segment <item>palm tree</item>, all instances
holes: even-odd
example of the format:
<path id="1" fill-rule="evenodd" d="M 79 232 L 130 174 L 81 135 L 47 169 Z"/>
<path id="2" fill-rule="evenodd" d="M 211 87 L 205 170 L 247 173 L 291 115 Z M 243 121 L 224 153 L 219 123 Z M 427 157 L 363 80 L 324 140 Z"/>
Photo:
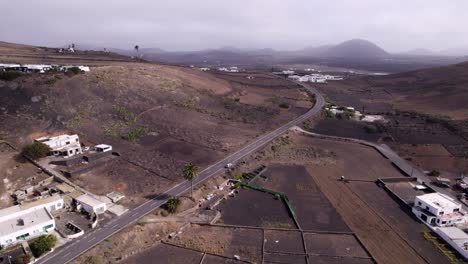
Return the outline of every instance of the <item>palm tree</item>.
<path id="1" fill-rule="evenodd" d="M 183 173 L 185 179 L 191 182 L 191 196 L 193 200 L 193 181 L 198 175 L 198 167 L 191 162 L 189 162 L 184 166 Z"/>
<path id="2" fill-rule="evenodd" d="M 137 56 L 137 60 L 138 60 L 140 56 L 139 55 L 139 45 L 135 45 L 134 49 L 135 49 Z"/>

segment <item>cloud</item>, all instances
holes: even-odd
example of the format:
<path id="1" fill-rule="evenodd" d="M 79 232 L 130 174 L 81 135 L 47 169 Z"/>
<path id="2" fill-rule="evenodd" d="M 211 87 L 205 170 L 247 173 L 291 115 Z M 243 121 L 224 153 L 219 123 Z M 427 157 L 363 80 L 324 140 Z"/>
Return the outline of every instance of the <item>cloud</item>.
<path id="1" fill-rule="evenodd" d="M 248 0 L 232 1 L 210 0 L 174 0 L 170 1 L 154 0 L 121 0 L 103 1 L 90 0 L 70 1 L 44 0 L 38 1 L 16 0 L 2 3 L 2 22 L 0 26 L 0 39 L 7 41 L 54 46 L 60 46 L 71 42 L 101 45 L 110 47 L 129 48 L 137 43 L 143 47 L 158 47 L 170 50 L 195 50 L 229 45 L 244 48 L 259 48 L 270 47 L 278 49 L 292 49 L 340 42 L 354 38 L 364 38 L 372 41 L 391 51 L 399 51 L 422 47 L 438 50 L 468 45 L 468 17 L 465 12 L 468 8 L 468 1 L 464 0 L 441 1 L 431 0 L 414 0 L 410 1 L 396 0 L 332 0 L 326 1 L 304 0 Z"/>

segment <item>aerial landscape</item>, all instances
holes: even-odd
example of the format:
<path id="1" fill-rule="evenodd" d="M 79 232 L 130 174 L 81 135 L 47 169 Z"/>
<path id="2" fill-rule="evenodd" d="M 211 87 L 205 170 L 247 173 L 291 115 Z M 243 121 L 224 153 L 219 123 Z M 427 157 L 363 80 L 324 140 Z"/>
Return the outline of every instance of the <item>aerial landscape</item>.
<path id="1" fill-rule="evenodd" d="M 331 1 L 314 3 L 302 0 L 288 2 L 253 0 L 247 4 L 210 0 L 198 1 L 82 1 L 74 3 L 48 0 L 35 2 L 13 1 L 3 4 L 4 20 L 20 19 L 22 23 L 0 25 L 0 264 L 109 264 L 172 263 L 177 264 L 254 263 L 258 264 L 361 263 L 468 263 L 468 33 L 467 2 L 458 0 L 446 4 L 435 1 Z"/>

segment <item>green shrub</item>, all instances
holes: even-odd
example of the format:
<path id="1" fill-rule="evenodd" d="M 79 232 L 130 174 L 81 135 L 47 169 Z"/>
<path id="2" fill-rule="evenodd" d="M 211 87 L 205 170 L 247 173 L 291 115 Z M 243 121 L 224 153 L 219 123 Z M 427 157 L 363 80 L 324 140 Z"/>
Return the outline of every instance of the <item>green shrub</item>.
<path id="1" fill-rule="evenodd" d="M 378 131 L 378 130 L 375 126 L 371 125 L 367 125 L 369 126 L 365 126 L 364 129 L 367 133 L 372 134 L 377 133 Z"/>
<path id="2" fill-rule="evenodd" d="M 86 259 L 85 263 L 88 264 L 103 264 L 104 262 L 102 257 L 100 256 L 90 256 Z"/>
<path id="3" fill-rule="evenodd" d="M 31 258 L 32 256 L 28 254 L 20 254 L 22 255 L 18 255 L 15 259 L 14 263 L 17 264 L 28 264 L 31 260 Z"/>
<path id="4" fill-rule="evenodd" d="M 21 154 L 30 158 L 35 159 L 46 157 L 51 151 L 50 147 L 40 142 L 33 142 L 32 144 L 25 146 L 22 150 Z"/>
<path id="5" fill-rule="evenodd" d="M 179 198 L 175 197 L 173 197 L 169 199 L 165 205 L 166 210 L 170 213 L 175 213 L 180 204 L 180 202 Z"/>
<path id="6" fill-rule="evenodd" d="M 437 170 L 433 170 L 431 171 L 430 171 L 428 175 L 430 176 L 434 176 L 435 177 L 440 176 L 440 172 Z"/>
<path id="7" fill-rule="evenodd" d="M 134 142 L 139 140 L 142 136 L 146 135 L 148 132 L 146 128 L 135 128 L 131 130 L 124 135 L 123 134 L 123 139 L 127 140 L 128 141 Z"/>
<path id="8" fill-rule="evenodd" d="M 56 244 L 57 242 L 57 238 L 53 235 L 44 235 L 34 239 L 32 243 L 30 243 L 30 247 L 33 254 L 36 258 L 39 257 L 45 253 L 49 252 Z"/>
<path id="9" fill-rule="evenodd" d="M 17 71 L 0 71 L 0 80 L 9 81 L 13 80 L 21 76 L 22 74 L 21 72 Z"/>
<path id="10" fill-rule="evenodd" d="M 285 103 L 287 102 L 283 102 L 279 104 L 280 109 L 281 108 L 288 109 L 289 108 L 289 104 Z"/>
<path id="11" fill-rule="evenodd" d="M 80 69 L 77 67 L 72 67 L 67 70 L 70 72 L 71 72 L 76 75 L 77 74 L 81 73 L 82 72 L 81 69 Z"/>
<path id="12" fill-rule="evenodd" d="M 127 122 L 136 122 L 137 120 L 137 115 L 124 107 L 119 106 L 117 105 L 113 105 L 114 110 L 118 113 L 119 118 Z"/>

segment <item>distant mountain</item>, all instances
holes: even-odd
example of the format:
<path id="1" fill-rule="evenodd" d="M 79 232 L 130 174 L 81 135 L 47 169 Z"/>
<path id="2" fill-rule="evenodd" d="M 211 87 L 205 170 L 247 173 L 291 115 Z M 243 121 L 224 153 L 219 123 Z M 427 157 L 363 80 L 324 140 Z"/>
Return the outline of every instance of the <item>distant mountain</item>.
<path id="1" fill-rule="evenodd" d="M 459 48 L 454 48 L 442 50 L 439 53 L 440 55 L 445 56 L 468 56 L 468 47 L 457 47 Z"/>
<path id="2" fill-rule="evenodd" d="M 140 53 L 145 60 L 165 63 L 206 66 L 236 65 L 248 68 L 270 68 L 275 65 L 308 64 L 313 64 L 344 68 L 392 73 L 452 64 L 464 61 L 468 58 L 444 56 L 439 55 L 429 56 L 430 51 L 421 49 L 414 50 L 406 53 L 391 54 L 370 41 L 359 39 L 354 39 L 336 45 L 310 46 L 303 49 L 291 51 L 281 51 L 270 48 L 258 49 L 243 49 L 231 46 L 225 46 L 218 49 L 209 49 L 197 51 L 185 51 L 171 52 L 158 48 L 140 48 Z M 135 52 L 131 47 L 127 50 L 110 48 L 106 50 L 128 56 L 134 56 Z M 78 49 L 88 49 L 103 50 L 104 47 L 77 45 Z"/>
<path id="3" fill-rule="evenodd" d="M 372 58 L 382 58 L 389 57 L 390 54 L 375 44 L 369 41 L 360 39 L 353 39 L 334 46 L 327 49 L 320 55 L 321 57 L 340 58 L 354 58 L 359 59 L 363 58 L 367 59 Z"/>

